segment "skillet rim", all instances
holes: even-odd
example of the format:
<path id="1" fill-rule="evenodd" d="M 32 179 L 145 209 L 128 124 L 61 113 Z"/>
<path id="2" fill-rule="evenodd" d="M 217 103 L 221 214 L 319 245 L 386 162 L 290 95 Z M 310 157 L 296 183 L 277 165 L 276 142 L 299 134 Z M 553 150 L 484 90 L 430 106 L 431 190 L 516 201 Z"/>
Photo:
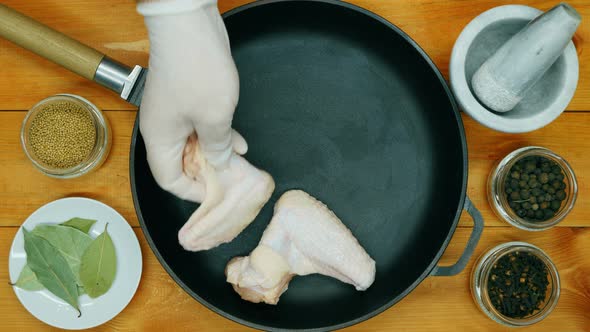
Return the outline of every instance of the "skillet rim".
<path id="1" fill-rule="evenodd" d="M 441 246 L 433 259 L 420 276 L 402 292 L 378 308 L 357 318 L 333 325 L 304 329 L 298 329 L 280 328 L 254 323 L 232 315 L 213 305 L 202 298 L 186 285 L 174 272 L 167 263 L 157 248 L 144 221 L 137 195 L 135 172 L 135 154 L 137 139 L 139 134 L 139 107 L 135 121 L 131 139 L 129 171 L 132 195 L 137 217 L 144 235 L 152 251 L 166 271 L 183 290 L 200 303 L 210 310 L 224 317 L 242 325 L 261 330 L 284 331 L 308 331 L 312 332 L 342 329 L 363 322 L 380 314 L 394 305 L 414 290 L 424 279 L 430 275 L 442 256 L 455 232 L 465 204 L 468 173 L 468 161 L 466 137 L 462 119 L 455 99 L 446 81 L 438 68 L 424 50 L 408 35 L 400 28 L 377 14 L 356 5 L 339 0 L 259 0 L 238 7 L 221 14 L 224 20 L 229 17 L 255 7 L 284 2 L 299 2 L 320 3 L 338 6 L 353 10 L 381 23 L 400 36 L 415 49 L 428 65 L 438 79 L 448 98 L 458 126 L 461 144 L 463 166 L 461 191 L 458 205 L 453 222 Z"/>

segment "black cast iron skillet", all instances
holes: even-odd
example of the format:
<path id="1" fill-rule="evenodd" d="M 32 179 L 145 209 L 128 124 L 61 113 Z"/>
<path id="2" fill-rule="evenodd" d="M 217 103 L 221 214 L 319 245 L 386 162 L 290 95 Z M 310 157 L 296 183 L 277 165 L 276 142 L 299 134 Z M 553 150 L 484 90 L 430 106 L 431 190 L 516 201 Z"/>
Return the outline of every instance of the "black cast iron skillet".
<path id="1" fill-rule="evenodd" d="M 397 27 L 370 12 L 340 1 L 271 0 L 253 3 L 226 13 L 224 17 L 232 45 L 232 52 L 240 74 L 241 94 L 234 120 L 234 127 L 245 136 L 249 144 L 248 161 L 274 175 L 276 189 L 270 201 L 251 225 L 232 242 L 206 252 L 192 253 L 183 250 L 177 240 L 177 232 L 198 206 L 178 199 L 159 188 L 152 177 L 146 160 L 145 147 L 136 123 L 133 133 L 130 158 L 130 177 L 137 215 L 148 242 L 161 263 L 176 282 L 193 297 L 212 310 L 234 321 L 260 329 L 294 329 L 331 330 L 351 325 L 367 319 L 387 309 L 408 294 L 427 276 L 454 276 L 464 268 L 481 234 L 483 223 L 481 216 L 466 197 L 467 171 L 467 153 L 464 129 L 454 99 L 440 73 L 422 49 Z M 294 188 L 302 189 L 326 203 L 343 221 L 377 263 L 376 281 L 366 292 L 356 292 L 352 286 L 318 275 L 294 278 L 277 306 L 244 302 L 225 281 L 224 268 L 232 257 L 248 254 L 255 247 L 272 215 L 272 207 L 283 192 Z M 122 84 L 112 85 L 96 77 L 105 56 L 2 5 L 2 35 L 84 76 L 121 93 Z M 454 266 L 438 268 L 437 263 L 452 237 L 463 208 L 474 218 L 475 226 L 464 253 Z M 130 68 L 117 64 L 109 67 L 126 73 Z M 68 54 L 75 55 L 76 61 L 70 61 Z M 125 98 L 135 104 L 138 98 Z"/>
<path id="2" fill-rule="evenodd" d="M 276 180 L 276 189 L 271 199 L 251 225 L 232 242 L 208 251 L 195 253 L 184 251 L 178 243 L 177 232 L 198 206 L 178 199 L 159 188 L 149 171 L 143 142 L 136 123 L 131 152 L 131 180 L 137 214 L 152 249 L 162 264 L 178 284 L 193 297 L 212 310 L 232 320 L 258 329 L 337 329 L 363 321 L 387 309 L 408 294 L 426 277 L 455 275 L 463 269 L 479 238 L 483 223 L 481 216 L 466 197 L 467 171 L 467 150 L 464 130 L 456 104 L 441 74 L 421 48 L 397 27 L 372 13 L 341 1 L 261 1 L 238 8 L 224 15 L 235 61 L 240 74 L 240 98 L 233 125 L 247 139 L 250 148 L 246 157 L 253 164 L 268 171 Z M 254 304 L 241 300 L 225 280 L 224 269 L 231 257 L 248 254 L 257 244 L 272 215 L 272 207 L 283 192 L 295 188 L 302 189 L 326 203 L 343 221 L 377 263 L 376 281 L 366 292 L 359 292 L 349 285 L 318 275 L 294 278 L 277 306 Z M 449 267 L 436 266 L 454 232 L 463 208 L 472 215 L 476 223 L 466 251 L 456 265 Z"/>

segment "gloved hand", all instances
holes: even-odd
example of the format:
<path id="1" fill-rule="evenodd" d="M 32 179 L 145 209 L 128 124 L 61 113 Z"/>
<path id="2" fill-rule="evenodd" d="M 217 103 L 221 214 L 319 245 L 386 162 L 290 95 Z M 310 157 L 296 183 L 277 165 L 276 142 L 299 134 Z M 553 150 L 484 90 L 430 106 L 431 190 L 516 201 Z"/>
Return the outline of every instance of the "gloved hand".
<path id="1" fill-rule="evenodd" d="M 247 150 L 247 144 L 239 134 L 230 128 L 239 93 L 238 73 L 232 58 L 226 30 L 215 0 L 170 0 L 165 1 L 140 2 L 137 6 L 138 11 L 145 16 L 145 23 L 149 33 L 150 47 L 149 69 L 140 110 L 140 130 L 146 145 L 148 163 L 155 179 L 162 188 L 181 198 L 199 202 L 204 200 L 204 185 L 183 174 L 183 151 L 188 137 L 196 131 L 200 148 L 206 160 L 218 170 L 227 167 L 232 150 L 243 155 Z"/>

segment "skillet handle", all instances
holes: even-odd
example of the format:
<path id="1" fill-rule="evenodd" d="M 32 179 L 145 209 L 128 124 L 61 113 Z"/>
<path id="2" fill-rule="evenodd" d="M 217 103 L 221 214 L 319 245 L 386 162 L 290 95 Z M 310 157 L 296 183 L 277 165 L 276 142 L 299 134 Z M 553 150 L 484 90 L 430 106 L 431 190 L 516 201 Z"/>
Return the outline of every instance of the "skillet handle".
<path id="1" fill-rule="evenodd" d="M 450 266 L 435 266 L 430 275 L 435 276 L 453 276 L 459 274 L 465 267 L 473 253 L 478 243 L 483 230 L 484 223 L 482 215 L 476 208 L 468 197 L 466 197 L 464 208 L 469 214 L 472 217 L 474 224 L 473 230 L 467 243 L 465 250 L 457 262 Z"/>
<path id="2" fill-rule="evenodd" d="M 49 27 L 3 4 L 0 4 L 0 36 L 57 64 L 87 79 L 92 80 L 120 94 L 123 99 L 129 100 L 130 91 L 141 70 L 139 66 L 132 69 L 106 56 L 100 52 Z M 129 101 L 135 104 L 139 102 Z"/>
<path id="3" fill-rule="evenodd" d="M 96 70 L 104 55 L 98 51 L 91 48 L 77 41 L 38 22 L 33 19 L 14 10 L 3 4 L 0 4 L 0 35 L 18 45 L 56 63 L 90 80 L 93 80 Z"/>

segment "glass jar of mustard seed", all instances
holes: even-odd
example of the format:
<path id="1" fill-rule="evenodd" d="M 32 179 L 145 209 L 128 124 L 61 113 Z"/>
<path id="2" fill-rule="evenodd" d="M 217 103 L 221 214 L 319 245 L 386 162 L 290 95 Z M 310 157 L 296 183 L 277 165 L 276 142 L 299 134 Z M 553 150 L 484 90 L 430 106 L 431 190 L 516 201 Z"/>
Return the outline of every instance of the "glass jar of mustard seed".
<path id="1" fill-rule="evenodd" d="M 484 253 L 476 262 L 471 275 L 470 286 L 473 299 L 481 311 L 491 319 L 500 324 L 511 327 L 520 327 L 532 325 L 546 318 L 557 305 L 560 294 L 560 279 L 556 266 L 544 251 L 533 245 L 525 242 L 509 242 L 498 245 Z"/>
<path id="2" fill-rule="evenodd" d="M 574 171 L 566 160 L 549 149 L 536 146 L 528 146 L 513 151 L 496 164 L 488 177 L 487 192 L 488 201 L 492 209 L 499 218 L 518 228 L 529 231 L 539 231 L 548 229 L 562 221 L 573 208 L 577 197 L 578 187 Z"/>
<path id="3" fill-rule="evenodd" d="M 21 142 L 25 153 L 34 166 L 46 175 L 57 178 L 74 178 L 90 172 L 103 164 L 107 157 L 111 147 L 111 131 L 108 121 L 97 107 L 87 100 L 79 96 L 67 94 L 59 94 L 47 98 L 34 105 L 25 116 L 21 130 Z"/>

